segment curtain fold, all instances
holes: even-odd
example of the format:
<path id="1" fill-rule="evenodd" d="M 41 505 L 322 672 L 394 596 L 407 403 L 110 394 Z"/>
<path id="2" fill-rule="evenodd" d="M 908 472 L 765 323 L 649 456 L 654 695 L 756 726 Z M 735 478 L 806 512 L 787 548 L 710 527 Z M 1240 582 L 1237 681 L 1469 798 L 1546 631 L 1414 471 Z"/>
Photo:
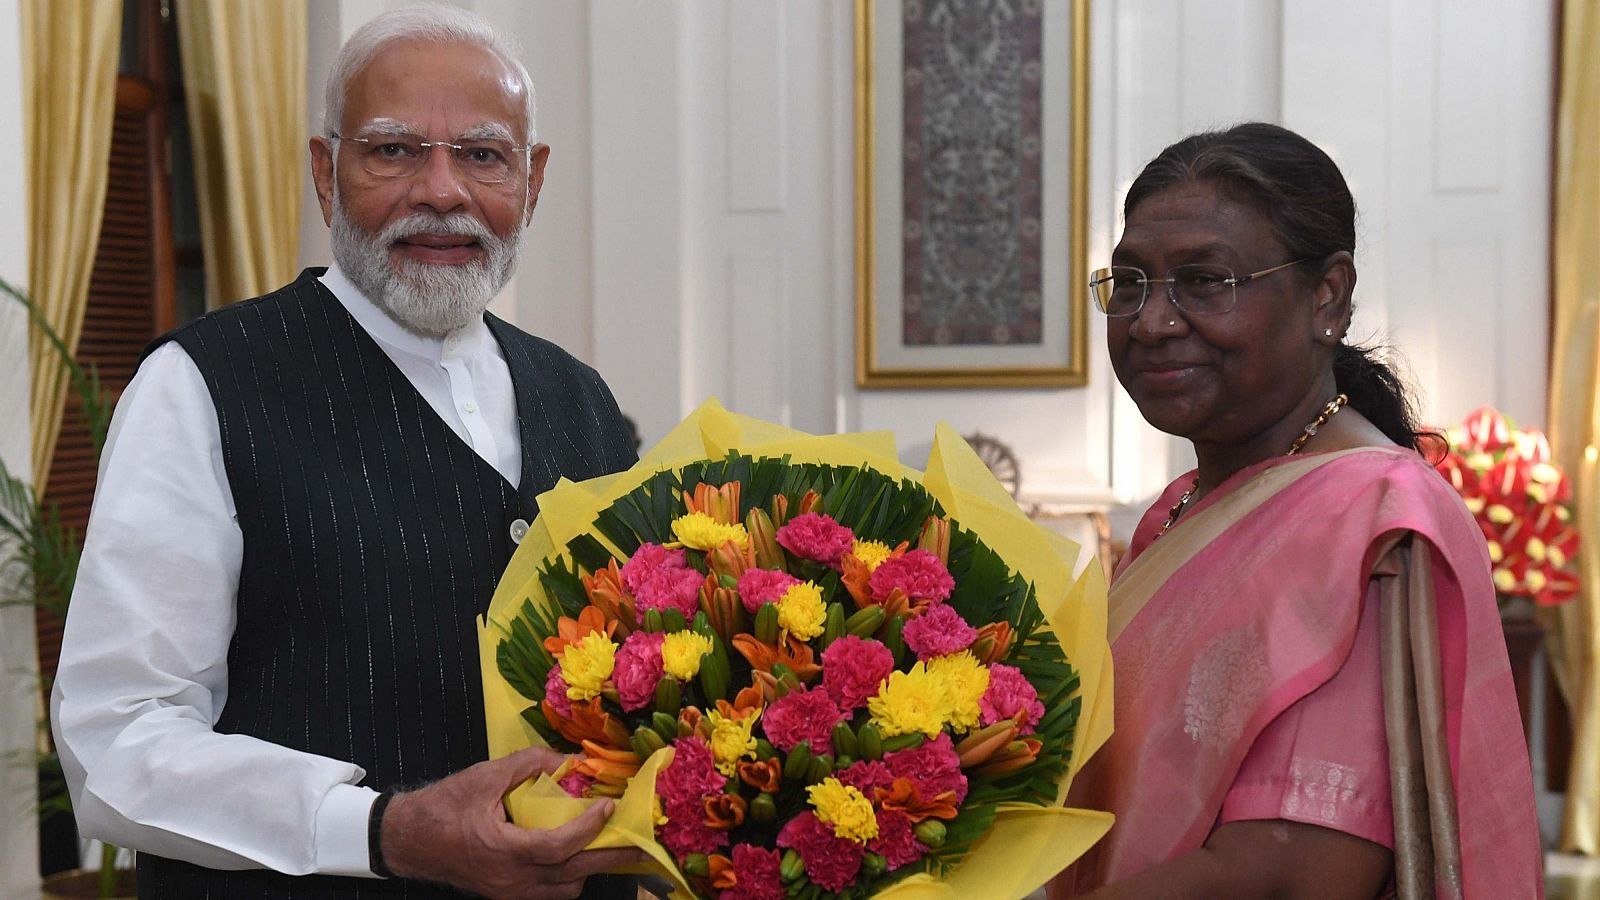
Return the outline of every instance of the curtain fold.
<path id="1" fill-rule="evenodd" d="M 1571 712 L 1574 740 L 1561 845 L 1563 851 L 1600 855 L 1600 529 L 1600 343 L 1600 186 L 1600 7 L 1585 3 L 1566 3 L 1563 8 L 1554 209 L 1555 215 L 1554 297 L 1550 397 L 1550 433 L 1555 454 L 1573 482 L 1581 543 L 1579 566 L 1584 585 L 1579 597 L 1567 605 L 1544 611 L 1543 620 L 1549 630 L 1547 643 L 1559 686 Z"/>
<path id="2" fill-rule="evenodd" d="M 29 241 L 28 287 L 45 320 L 75 353 L 81 331 L 104 208 L 113 122 L 122 13 L 121 0 L 87 3 L 62 3 L 55 0 L 23 0 L 20 5 Z M 34 488 L 43 495 L 63 415 L 69 379 L 52 349 L 35 333 L 29 341 L 31 460 Z"/>
<path id="3" fill-rule="evenodd" d="M 307 170 L 305 146 L 307 43 L 307 0 L 180 0 L 177 6 L 179 45 L 195 163 L 208 306 L 213 307 L 266 293 L 293 280 L 297 258 L 303 185 Z"/>

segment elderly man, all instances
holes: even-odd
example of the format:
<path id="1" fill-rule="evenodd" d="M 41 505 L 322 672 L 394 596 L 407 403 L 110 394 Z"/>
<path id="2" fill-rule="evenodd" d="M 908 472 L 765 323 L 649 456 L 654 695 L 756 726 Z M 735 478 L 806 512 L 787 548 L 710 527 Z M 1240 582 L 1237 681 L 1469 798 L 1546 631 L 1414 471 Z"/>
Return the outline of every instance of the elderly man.
<path id="1" fill-rule="evenodd" d="M 452 887 L 495 896 L 578 897 L 588 876 L 639 861 L 634 850 L 582 851 L 611 811 L 608 802 L 554 831 L 523 830 L 507 823 L 500 800 L 512 786 L 561 762 L 557 754 L 535 749 L 487 763 L 473 616 L 485 610 L 499 575 L 536 511 L 534 498 L 562 476 L 580 480 L 625 468 L 636 458 L 620 413 L 601 378 L 558 348 L 483 312 L 508 279 L 540 189 L 549 147 L 534 143 L 534 98 L 529 78 L 486 23 L 457 9 L 426 7 L 387 13 L 358 30 L 340 52 L 328 82 L 326 134 L 310 140 L 313 173 L 337 264 L 268 295 L 216 311 L 154 342 L 117 407 L 72 605 L 54 697 L 55 729 L 83 834 L 138 849 L 141 897 L 453 897 Z M 633 895 L 629 879 L 593 878 L 584 896 Z"/>

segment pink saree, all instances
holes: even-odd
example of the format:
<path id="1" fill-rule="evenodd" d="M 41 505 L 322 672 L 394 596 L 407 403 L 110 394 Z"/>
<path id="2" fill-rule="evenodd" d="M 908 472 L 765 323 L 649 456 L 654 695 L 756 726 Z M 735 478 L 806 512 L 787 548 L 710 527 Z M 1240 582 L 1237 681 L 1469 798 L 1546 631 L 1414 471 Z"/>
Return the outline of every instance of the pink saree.
<path id="1" fill-rule="evenodd" d="M 1396 626 L 1433 672 L 1437 727 L 1431 734 L 1438 780 L 1414 795 L 1436 806 L 1432 839 L 1456 845 L 1440 856 L 1436 897 L 1499 898 L 1542 897 L 1540 852 L 1529 765 L 1482 536 L 1449 486 L 1414 452 L 1365 448 L 1271 460 L 1242 471 L 1192 507 L 1160 541 L 1154 540 L 1166 511 L 1192 477 L 1182 477 L 1146 512 L 1110 591 L 1109 629 L 1116 669 L 1114 735 L 1075 779 L 1069 805 L 1111 810 L 1118 818 L 1109 835 L 1055 885 L 1080 892 L 1122 879 L 1200 847 L 1218 822 L 1244 818 L 1286 818 L 1339 828 L 1393 847 L 1431 840 L 1406 833 L 1413 820 L 1396 806 L 1391 841 L 1371 831 L 1388 827 L 1387 778 L 1359 799 L 1370 808 L 1351 818 L 1322 818 L 1332 805 L 1297 813 L 1293 801 L 1262 800 L 1247 782 L 1276 759 L 1293 768 L 1296 791 L 1302 774 L 1322 781 L 1307 796 L 1338 796 L 1338 774 L 1319 749 L 1346 739 L 1337 725 L 1306 733 L 1300 720 L 1349 709 L 1354 759 L 1396 760 L 1395 748 L 1383 749 L 1382 723 L 1403 705 L 1370 688 L 1380 612 L 1396 579 L 1380 592 L 1372 570 L 1398 538 L 1410 532 L 1417 564 L 1433 577 L 1429 613 Z M 1412 788 L 1415 772 L 1395 761 L 1395 783 Z M 1294 734 L 1320 734 L 1298 747 Z M 1431 737 L 1423 713 L 1423 743 Z"/>

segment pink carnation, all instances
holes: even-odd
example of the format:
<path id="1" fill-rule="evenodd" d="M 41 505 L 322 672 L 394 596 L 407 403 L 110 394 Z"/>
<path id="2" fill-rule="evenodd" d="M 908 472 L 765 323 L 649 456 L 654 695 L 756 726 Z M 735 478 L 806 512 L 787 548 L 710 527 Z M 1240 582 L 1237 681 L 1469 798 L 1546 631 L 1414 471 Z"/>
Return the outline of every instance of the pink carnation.
<path id="1" fill-rule="evenodd" d="M 942 603 L 930 607 L 921 615 L 909 619 L 905 624 L 902 632 L 906 645 L 915 652 L 920 661 L 964 650 L 976 640 L 978 633 L 951 607 Z"/>
<path id="2" fill-rule="evenodd" d="M 868 798 L 872 798 L 874 789 L 880 787 L 887 789 L 891 787 L 895 777 L 886 764 L 880 761 L 863 761 L 854 763 L 834 775 L 842 784 L 857 788 Z"/>
<path id="3" fill-rule="evenodd" d="M 894 657 L 892 652 L 880 642 L 851 635 L 845 635 L 831 643 L 821 655 L 823 670 L 823 687 L 840 710 L 853 711 L 865 705 L 868 699 L 876 695 L 881 684 L 894 669 Z"/>
<path id="4" fill-rule="evenodd" d="M 920 860 L 929 848 L 917 839 L 911 820 L 902 810 L 880 808 L 876 811 L 879 835 L 867 844 L 868 849 L 886 858 L 888 870 L 893 870 Z"/>
<path id="5" fill-rule="evenodd" d="M 813 812 L 808 810 L 801 813 L 784 825 L 777 839 L 778 846 L 795 850 L 803 859 L 806 873 L 810 880 L 828 891 L 839 892 L 853 883 L 859 870 L 863 854 L 862 846 L 853 841 L 835 836 L 832 827 L 820 821 Z"/>
<path id="6" fill-rule="evenodd" d="M 679 859 L 690 853 L 710 853 L 726 845 L 728 838 L 727 832 L 714 830 L 705 824 L 704 797 L 722 792 L 727 780 L 715 770 L 711 750 L 697 735 L 674 740 L 675 754 L 672 763 L 659 773 L 656 783 L 656 790 L 668 821 L 658 827 L 658 834 L 663 844 Z"/>
<path id="7" fill-rule="evenodd" d="M 954 792 L 957 805 L 964 800 L 967 792 L 967 779 L 960 769 L 960 762 L 948 734 L 940 734 L 938 738 L 913 749 L 885 753 L 883 760 L 895 777 L 905 777 L 912 781 L 923 798 L 930 799 L 946 791 Z"/>
<path id="8" fill-rule="evenodd" d="M 663 810 L 669 821 L 657 826 L 657 834 L 662 844 L 679 860 L 692 853 L 710 854 L 727 845 L 729 833 L 710 828 L 705 822 L 703 801 L 698 804 L 664 804 Z"/>
<path id="9" fill-rule="evenodd" d="M 630 593 L 637 594 L 640 587 L 652 574 L 664 570 L 683 570 L 687 565 L 685 552 L 681 549 L 669 549 L 653 543 L 643 543 L 619 569 L 623 585 Z"/>
<path id="10" fill-rule="evenodd" d="M 691 802 L 698 808 L 705 796 L 723 791 L 726 785 L 726 778 L 716 771 L 713 756 L 707 744 L 698 735 L 675 739 L 672 745 L 675 751 L 673 761 L 657 776 L 656 793 L 668 804 L 683 801 Z"/>
<path id="11" fill-rule="evenodd" d="M 747 844 L 739 844 L 732 849 L 731 858 L 736 882 L 734 887 L 719 894 L 722 900 L 782 900 L 787 896 L 786 888 L 781 879 L 781 855 L 775 850 L 755 847 Z"/>
<path id="12" fill-rule="evenodd" d="M 1044 708 L 1038 698 L 1036 689 L 1016 667 L 998 663 L 990 666 L 989 686 L 980 700 L 981 724 L 986 726 L 1005 719 L 1011 719 L 1019 712 L 1025 712 L 1020 729 L 1021 734 L 1031 734 L 1044 713 Z"/>
<path id="13" fill-rule="evenodd" d="M 837 565 L 842 557 L 854 547 L 855 536 L 852 531 L 825 514 L 817 513 L 804 513 L 791 519 L 776 531 L 777 542 L 798 557 L 830 565 Z"/>
<path id="14" fill-rule="evenodd" d="M 594 778 L 580 772 L 572 771 L 559 780 L 558 785 L 570 796 L 577 798 L 587 797 L 589 788 L 596 782 Z"/>
<path id="15" fill-rule="evenodd" d="M 612 679 L 618 692 L 623 709 L 631 713 L 652 704 L 657 685 L 663 676 L 662 650 L 665 634 L 636 631 L 628 636 L 617 651 Z"/>
<path id="16" fill-rule="evenodd" d="M 640 583 L 634 594 L 638 608 L 645 610 L 658 609 L 678 609 L 688 620 L 692 618 L 699 609 L 699 593 L 706 576 L 693 569 L 659 569 Z"/>
<path id="17" fill-rule="evenodd" d="M 872 598 L 878 602 L 884 602 L 897 587 L 912 601 L 925 600 L 939 602 L 946 600 L 954 588 L 954 580 L 943 563 L 932 552 L 919 549 L 883 561 L 870 576 L 869 583 Z"/>
<path id="18" fill-rule="evenodd" d="M 831 731 L 844 717 L 827 693 L 819 689 L 793 691 L 773 701 L 762 715 L 761 723 L 770 742 L 786 753 L 802 741 L 807 742 L 813 754 L 832 753 Z"/>
<path id="19" fill-rule="evenodd" d="M 781 571 L 766 569 L 752 568 L 746 570 L 738 580 L 737 591 L 746 610 L 753 615 L 759 612 L 761 605 L 777 602 L 791 585 L 799 584 L 801 580 Z"/>
<path id="20" fill-rule="evenodd" d="M 560 664 L 558 660 L 549 670 L 545 687 L 545 697 L 557 713 L 564 717 L 570 717 L 572 713 L 571 704 L 566 694 L 567 685 L 561 674 Z"/>

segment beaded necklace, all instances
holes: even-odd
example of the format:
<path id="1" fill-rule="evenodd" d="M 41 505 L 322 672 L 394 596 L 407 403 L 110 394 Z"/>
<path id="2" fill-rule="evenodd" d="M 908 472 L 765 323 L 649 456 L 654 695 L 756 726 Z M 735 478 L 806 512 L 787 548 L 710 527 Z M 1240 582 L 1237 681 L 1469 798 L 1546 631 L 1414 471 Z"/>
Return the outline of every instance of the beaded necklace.
<path id="1" fill-rule="evenodd" d="M 1340 393 L 1326 404 L 1312 421 L 1306 425 L 1299 436 L 1293 441 L 1284 455 L 1291 456 L 1298 454 L 1309 440 L 1336 414 L 1348 403 L 1347 394 Z M 1175 523 L 1197 491 L 1199 482 L 1198 473 L 1189 487 L 1169 511 L 1169 515 L 1162 525 L 1156 536 L 1158 538 L 1165 534 Z"/>

